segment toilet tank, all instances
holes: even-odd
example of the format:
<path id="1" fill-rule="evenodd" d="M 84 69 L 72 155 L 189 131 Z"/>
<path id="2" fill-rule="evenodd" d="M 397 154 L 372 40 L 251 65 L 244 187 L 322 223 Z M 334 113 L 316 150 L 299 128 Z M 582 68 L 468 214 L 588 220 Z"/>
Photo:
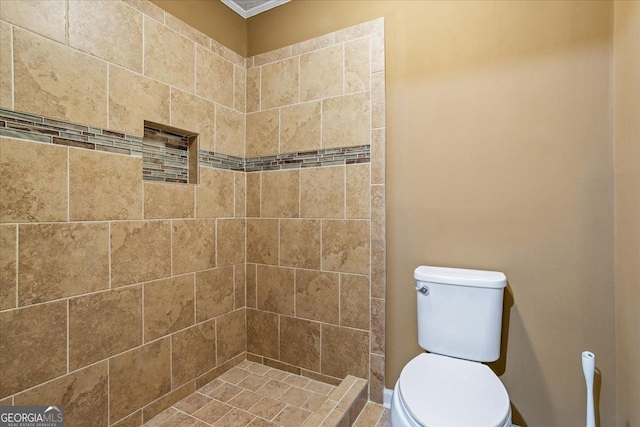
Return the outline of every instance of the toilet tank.
<path id="1" fill-rule="evenodd" d="M 416 280 L 417 304 L 418 336 L 419 345 L 429 352 L 474 361 L 487 362 L 496 361 L 500 357 L 501 326 L 504 289 L 507 283 L 505 275 L 500 272 L 426 266 L 420 266 L 413 272 Z"/>

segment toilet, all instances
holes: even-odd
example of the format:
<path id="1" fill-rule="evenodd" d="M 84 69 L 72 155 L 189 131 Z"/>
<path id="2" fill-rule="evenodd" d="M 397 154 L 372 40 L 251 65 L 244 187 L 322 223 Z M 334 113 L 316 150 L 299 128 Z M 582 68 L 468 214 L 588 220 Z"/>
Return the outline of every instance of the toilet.
<path id="1" fill-rule="evenodd" d="M 418 335 L 419 345 L 430 353 L 421 354 L 413 359 L 404 367 L 394 388 L 391 405 L 391 425 L 397 427 L 511 427 L 511 410 L 509 396 L 503 384 L 488 366 L 481 363 L 496 361 L 500 355 L 500 347 L 503 295 L 507 283 L 505 275 L 500 272 L 424 266 L 420 266 L 413 272 L 416 280 Z"/>

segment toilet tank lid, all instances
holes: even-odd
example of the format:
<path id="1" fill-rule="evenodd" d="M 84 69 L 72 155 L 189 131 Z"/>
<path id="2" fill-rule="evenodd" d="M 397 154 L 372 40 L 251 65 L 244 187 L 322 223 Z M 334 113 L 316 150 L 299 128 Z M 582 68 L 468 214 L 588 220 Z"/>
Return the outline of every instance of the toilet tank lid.
<path id="1" fill-rule="evenodd" d="M 505 288 L 507 283 L 506 276 L 502 272 L 453 268 L 429 266 L 420 266 L 414 270 L 414 277 L 417 281 L 434 283 L 447 284 L 462 286 L 486 288 Z"/>

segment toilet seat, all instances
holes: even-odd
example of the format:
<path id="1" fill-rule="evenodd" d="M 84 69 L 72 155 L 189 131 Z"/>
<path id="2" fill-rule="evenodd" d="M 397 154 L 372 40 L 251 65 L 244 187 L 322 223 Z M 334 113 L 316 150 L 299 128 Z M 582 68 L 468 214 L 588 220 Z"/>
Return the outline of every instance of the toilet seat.
<path id="1" fill-rule="evenodd" d="M 511 415 L 509 397 L 504 386 L 495 374 L 484 364 L 433 354 L 424 353 L 409 362 L 402 371 L 396 389 L 399 399 L 407 413 L 415 422 L 425 427 L 445 426 L 450 427 L 502 427 L 511 425 Z"/>

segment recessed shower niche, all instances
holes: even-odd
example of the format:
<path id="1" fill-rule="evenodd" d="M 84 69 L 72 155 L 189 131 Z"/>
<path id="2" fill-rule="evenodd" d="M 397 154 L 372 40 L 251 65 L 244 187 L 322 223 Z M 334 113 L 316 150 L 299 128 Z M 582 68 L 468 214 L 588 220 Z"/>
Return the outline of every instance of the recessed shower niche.
<path id="1" fill-rule="evenodd" d="M 198 184 L 198 134 L 169 126 L 145 121 L 144 125 L 143 150 L 143 180 L 169 183 Z"/>

